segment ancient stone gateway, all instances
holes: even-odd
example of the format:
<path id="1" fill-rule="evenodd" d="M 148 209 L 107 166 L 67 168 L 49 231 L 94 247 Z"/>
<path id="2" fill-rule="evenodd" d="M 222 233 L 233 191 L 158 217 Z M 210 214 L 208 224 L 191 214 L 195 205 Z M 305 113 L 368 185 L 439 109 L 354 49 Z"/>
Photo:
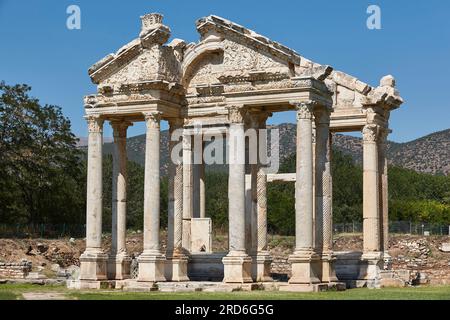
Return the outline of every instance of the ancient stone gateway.
<path id="1" fill-rule="evenodd" d="M 193 141 L 197 135 L 208 136 L 216 133 L 227 134 L 230 157 L 245 154 L 245 129 L 250 128 L 265 129 L 267 119 L 276 112 L 296 111 L 297 131 L 297 166 L 295 175 L 279 176 L 270 175 L 271 180 L 295 181 L 295 212 L 296 234 L 295 250 L 289 258 L 293 273 L 288 283 L 278 285 L 282 290 L 312 290 L 338 282 L 333 265 L 336 257 L 332 250 L 332 221 L 331 132 L 362 131 L 364 143 L 364 205 L 364 251 L 359 259 L 356 279 L 370 285 L 375 284 L 387 252 L 388 223 L 386 141 L 389 131 L 388 123 L 390 112 L 402 104 L 392 76 L 383 77 L 378 87 L 372 87 L 351 76 L 305 59 L 291 49 L 230 21 L 216 16 L 208 16 L 197 21 L 200 42 L 188 44 L 176 38 L 167 45 L 171 30 L 164 25 L 160 14 L 149 14 L 142 17 L 142 30 L 139 37 L 89 68 L 91 80 L 98 85 L 98 94 L 85 96 L 85 112 L 89 128 L 86 251 L 82 254 L 79 287 L 99 288 L 102 281 L 110 281 L 118 287 L 129 285 L 150 286 L 156 283 L 189 281 L 207 275 L 219 263 L 219 275 L 224 284 L 268 283 L 272 281 L 270 270 L 271 257 L 267 245 L 267 214 L 266 195 L 267 173 L 264 165 L 258 162 L 250 166 L 246 188 L 246 162 L 229 162 L 229 252 L 224 257 L 190 247 L 208 221 L 193 222 L 195 218 L 205 219 L 204 168 L 190 161 L 197 153 Z M 129 280 L 130 260 L 125 248 L 126 225 L 126 128 L 138 121 L 146 121 L 146 130 L 143 251 L 138 259 L 139 272 L 137 280 Z M 166 252 L 162 252 L 160 246 L 160 120 L 168 121 L 171 132 L 182 129 L 182 161 L 170 161 L 169 175 L 168 244 Z M 114 136 L 112 244 L 111 253 L 102 252 L 102 133 L 104 120 L 111 122 Z M 200 132 L 194 128 L 195 122 L 202 124 Z M 176 141 L 170 141 L 170 151 L 176 147 Z M 260 139 L 259 148 L 268 148 Z"/>

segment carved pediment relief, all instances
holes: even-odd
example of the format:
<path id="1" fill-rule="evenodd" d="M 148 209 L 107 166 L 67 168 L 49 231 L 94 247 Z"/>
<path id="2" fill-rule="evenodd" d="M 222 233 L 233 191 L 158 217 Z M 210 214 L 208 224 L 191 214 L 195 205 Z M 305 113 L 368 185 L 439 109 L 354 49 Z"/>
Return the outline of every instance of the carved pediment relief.
<path id="1" fill-rule="evenodd" d="M 175 39 L 169 44 L 165 44 L 170 36 L 170 29 L 162 23 L 162 14 L 150 14 L 142 17 L 142 29 L 138 38 L 119 49 L 116 53 L 108 55 L 90 68 L 89 73 L 93 81 L 98 84 L 98 90 L 101 95 L 111 96 L 124 93 L 124 88 L 130 85 L 137 90 L 147 87 L 146 82 L 159 81 L 179 85 L 189 101 L 224 101 L 226 94 L 279 89 L 285 90 L 304 86 L 304 79 L 316 79 L 315 85 L 322 88 L 315 88 L 322 92 L 331 92 L 335 109 L 361 109 L 372 104 L 384 104 L 391 108 L 397 107 L 403 102 L 395 87 L 395 80 L 391 76 L 383 78 L 379 87 L 372 87 L 345 73 L 333 70 L 330 66 L 319 64 L 302 57 L 294 51 L 251 30 L 225 19 L 215 16 L 208 16 L 197 21 L 197 29 L 200 34 L 200 42 L 187 44 L 183 40 Z"/>
<path id="2" fill-rule="evenodd" d="M 181 77 L 180 56 L 179 51 L 183 49 L 184 42 L 177 41 L 168 45 L 164 45 L 167 41 L 170 35 L 170 29 L 162 24 L 162 16 L 158 14 L 151 14 L 141 17 L 142 23 L 142 30 L 139 37 L 121 48 L 115 53 L 107 56 L 95 64 L 89 69 L 89 73 L 93 81 L 99 85 L 99 92 L 112 92 L 118 89 L 121 85 L 156 80 L 162 80 L 170 82 L 179 82 Z"/>

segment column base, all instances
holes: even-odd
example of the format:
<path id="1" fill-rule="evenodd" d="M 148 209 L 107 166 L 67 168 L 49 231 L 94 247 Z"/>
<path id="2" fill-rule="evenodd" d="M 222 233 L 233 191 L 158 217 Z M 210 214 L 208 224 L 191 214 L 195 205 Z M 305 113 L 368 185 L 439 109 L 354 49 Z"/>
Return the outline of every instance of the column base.
<path id="1" fill-rule="evenodd" d="M 383 252 L 365 252 L 361 257 L 361 261 L 360 265 L 359 276 L 358 275 L 359 280 L 365 280 L 367 288 L 380 288 L 380 284 L 381 278 L 380 271 L 382 270 L 384 262 L 383 259 Z"/>
<path id="2" fill-rule="evenodd" d="M 273 260 L 268 251 L 263 251 L 258 253 L 252 257 L 252 275 L 253 281 L 258 282 L 268 282 L 273 281 L 270 270 L 271 270 L 271 264 Z"/>
<path id="3" fill-rule="evenodd" d="M 292 270 L 292 275 L 289 280 L 289 284 L 311 284 L 320 283 L 318 275 L 320 275 L 320 256 L 311 251 L 307 251 L 303 252 L 299 251 L 293 253 L 288 260 L 290 262 Z"/>
<path id="4" fill-rule="evenodd" d="M 99 250 L 95 251 L 86 250 L 80 257 L 80 280 L 89 280 L 94 281 L 107 280 L 107 265 L 108 255 L 103 253 Z"/>
<path id="5" fill-rule="evenodd" d="M 166 281 L 165 274 L 165 263 L 166 259 L 165 256 L 160 253 L 149 253 L 143 252 L 138 258 L 139 268 L 138 281 L 143 282 L 161 282 Z"/>
<path id="6" fill-rule="evenodd" d="M 231 252 L 221 260 L 224 266 L 224 274 L 223 283 L 251 283 L 252 281 L 251 273 L 252 265 L 252 259 L 247 254 L 243 253 L 235 253 Z"/>
<path id="7" fill-rule="evenodd" d="M 320 262 L 321 268 L 321 272 L 320 279 L 322 283 L 329 283 L 338 282 L 338 279 L 335 272 L 334 264 L 336 260 L 336 256 L 331 252 L 327 252 L 329 253 L 322 253 Z"/>
<path id="8" fill-rule="evenodd" d="M 167 281 L 180 282 L 189 281 L 189 276 L 188 278 L 187 271 L 188 257 L 184 255 L 175 255 L 167 258 L 165 266 L 165 277 Z"/>
<path id="9" fill-rule="evenodd" d="M 113 280 L 122 280 L 130 278 L 130 272 L 131 258 L 125 253 L 120 253 L 116 255 L 110 255 L 108 259 L 107 271 L 108 279 Z"/>

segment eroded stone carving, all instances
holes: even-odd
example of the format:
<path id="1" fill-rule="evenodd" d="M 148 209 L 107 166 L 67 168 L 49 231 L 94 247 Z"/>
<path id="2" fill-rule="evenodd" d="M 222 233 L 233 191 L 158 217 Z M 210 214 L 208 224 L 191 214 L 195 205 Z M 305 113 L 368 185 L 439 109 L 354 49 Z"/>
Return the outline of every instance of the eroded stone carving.
<path id="1" fill-rule="evenodd" d="M 379 136 L 379 127 L 378 125 L 370 124 L 372 125 L 368 125 L 364 126 L 363 131 L 362 129 L 363 140 L 367 142 L 376 142 Z"/>

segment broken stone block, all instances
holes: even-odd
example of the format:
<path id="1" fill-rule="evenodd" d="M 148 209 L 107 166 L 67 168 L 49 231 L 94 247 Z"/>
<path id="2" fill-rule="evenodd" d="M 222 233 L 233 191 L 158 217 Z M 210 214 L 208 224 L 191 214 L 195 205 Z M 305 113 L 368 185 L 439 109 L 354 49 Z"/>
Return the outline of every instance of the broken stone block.
<path id="1" fill-rule="evenodd" d="M 442 243 L 442 244 L 440 248 L 441 251 L 444 252 L 450 252 L 450 242 L 448 243 Z"/>
<path id="2" fill-rule="evenodd" d="M 51 269 L 53 272 L 59 272 L 60 268 L 59 264 L 52 264 Z"/>

